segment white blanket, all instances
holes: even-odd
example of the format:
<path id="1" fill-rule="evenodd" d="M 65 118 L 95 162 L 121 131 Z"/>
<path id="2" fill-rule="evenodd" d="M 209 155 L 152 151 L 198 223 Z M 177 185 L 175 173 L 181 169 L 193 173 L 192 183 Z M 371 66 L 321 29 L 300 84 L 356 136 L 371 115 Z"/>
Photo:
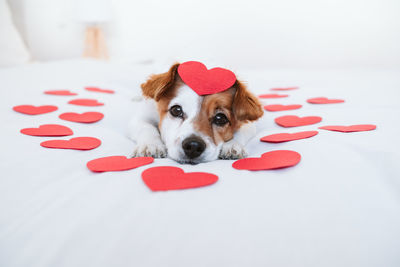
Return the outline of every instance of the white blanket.
<path id="1" fill-rule="evenodd" d="M 254 157 L 271 150 L 286 149 L 299 152 L 303 157 L 298 165 L 287 169 L 253 172 L 231 168 L 232 161 L 217 161 L 196 165 L 180 165 L 170 159 L 158 159 L 151 165 L 123 172 L 93 173 L 86 168 L 86 161 L 105 156 L 130 154 L 133 144 L 126 136 L 126 129 L 133 103 L 130 99 L 139 93 L 139 84 L 154 70 L 150 67 L 119 66 L 91 61 L 68 61 L 0 69 L 0 116 L 1 120 L 0 159 L 0 266 L 59 267 L 76 266 L 172 266 L 176 267 L 201 266 L 319 266 L 377 266 L 400 266 L 400 154 L 399 150 L 400 122 L 400 71 L 341 70 L 319 71 L 237 70 L 238 77 L 247 81 L 251 90 L 257 94 L 268 93 L 270 87 L 299 85 L 300 89 L 288 92 L 291 97 L 264 101 L 270 104 L 303 104 L 302 108 L 296 111 L 267 112 L 258 123 L 259 134 L 247 145 L 248 153 Z M 151 166 L 178 166 L 188 172 L 197 171 L 211 172 L 219 176 L 219 181 L 211 186 L 196 189 L 159 192 L 151 192 L 141 180 L 141 172 Z M 35 137 L 19 134 L 20 129 L 54 122 L 67 126 L 74 130 L 74 136 L 93 136 L 102 140 L 102 145 L 95 150 L 83 151 L 42 148 L 39 144 L 44 140 L 72 138 Z M 339 125 L 362 124 L 377 124 L 375 132 L 343 133 L 320 130 L 317 136 L 307 139 L 278 144 L 260 143 L 259 138 L 272 133 L 316 130 L 320 125 Z M 324 118 L 320 124 L 288 129 L 276 125 L 272 119 L 282 115 L 316 115 Z M 82 124 L 60 120 L 57 116 L 64 112 L 79 112 L 98 111 L 105 113 L 104 119 L 94 124 Z M 59 106 L 59 111 L 35 116 L 24 115 L 13 111 L 12 106 L 22 104 L 53 104 Z M 305 99 L 319 96 L 346 99 L 344 104 L 314 105 L 306 103 Z M 68 100 L 78 98 L 95 98 L 105 103 L 102 107 L 84 107 L 69 105 Z M 76 97 L 44 95 L 43 90 L 69 89 L 80 94 Z M 116 90 L 115 95 L 84 91 L 83 87 L 90 85 Z"/>

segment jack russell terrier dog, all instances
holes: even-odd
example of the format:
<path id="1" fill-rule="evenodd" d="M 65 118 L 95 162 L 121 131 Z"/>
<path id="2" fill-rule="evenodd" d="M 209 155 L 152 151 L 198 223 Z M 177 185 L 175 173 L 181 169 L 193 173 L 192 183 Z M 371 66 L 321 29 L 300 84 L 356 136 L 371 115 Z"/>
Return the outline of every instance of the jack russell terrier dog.
<path id="1" fill-rule="evenodd" d="M 207 70 L 201 62 L 190 61 L 180 64 L 174 64 L 166 73 L 151 75 L 147 81 L 141 85 L 143 95 L 145 99 L 139 102 L 140 106 L 131 121 L 129 127 L 130 138 L 136 142 L 132 157 L 150 156 L 156 158 L 168 157 L 180 163 L 196 164 L 219 159 L 237 159 L 247 157 L 245 145 L 256 133 L 255 126 L 251 123 L 263 116 L 263 110 L 258 98 L 248 91 L 243 83 L 236 79 L 235 75 L 229 70 L 218 68 Z M 206 76 L 214 71 L 217 75 Z M 225 72 L 218 76 L 218 71 Z M 211 91 L 206 92 L 210 87 Z M 193 66 L 196 70 L 192 71 Z"/>

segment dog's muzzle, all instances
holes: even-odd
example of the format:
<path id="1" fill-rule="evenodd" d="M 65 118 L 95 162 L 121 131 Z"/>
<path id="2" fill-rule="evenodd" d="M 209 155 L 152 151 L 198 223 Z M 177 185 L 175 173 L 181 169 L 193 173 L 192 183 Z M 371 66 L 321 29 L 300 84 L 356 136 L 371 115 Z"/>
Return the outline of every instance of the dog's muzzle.
<path id="1" fill-rule="evenodd" d="M 186 156 L 190 159 L 193 159 L 198 157 L 202 154 L 206 147 L 206 145 L 204 141 L 198 137 L 194 136 L 192 136 L 183 140 L 182 145 L 182 147 Z"/>

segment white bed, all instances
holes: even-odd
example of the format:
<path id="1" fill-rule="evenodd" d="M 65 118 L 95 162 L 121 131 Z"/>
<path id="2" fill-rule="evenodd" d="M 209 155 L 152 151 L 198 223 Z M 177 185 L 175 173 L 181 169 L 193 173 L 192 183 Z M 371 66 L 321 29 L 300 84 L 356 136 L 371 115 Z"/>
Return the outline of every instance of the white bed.
<path id="1" fill-rule="evenodd" d="M 130 99 L 139 93 L 139 85 L 149 73 L 162 69 L 149 66 L 125 66 L 89 61 L 78 60 L 37 64 L 0 69 L 0 105 L 1 129 L 0 148 L 0 267 L 89 266 L 183 266 L 297 266 L 362 266 L 391 267 L 400 266 L 400 122 L 400 72 L 396 70 L 330 70 L 322 71 L 236 70 L 240 78 L 247 80 L 252 91 L 258 94 L 269 93 L 270 87 L 299 85 L 300 89 L 289 92 L 291 97 L 265 101 L 272 104 L 303 104 L 303 108 L 291 111 L 269 112 L 258 122 L 259 134 L 247 146 L 250 156 L 258 156 L 265 152 L 278 149 L 295 150 L 303 156 L 298 166 L 281 170 L 253 172 L 236 170 L 231 167 L 232 161 L 217 161 L 193 166 L 181 165 L 168 159 L 158 159 L 151 165 L 123 172 L 92 173 L 85 166 L 87 161 L 104 156 L 130 154 L 133 144 L 126 136 L 126 126 L 133 103 Z M 152 192 L 145 185 L 140 176 L 141 172 L 150 166 L 181 166 L 186 172 L 199 171 L 211 172 L 219 176 L 219 181 L 212 186 L 196 189 L 161 192 Z M 77 136 L 92 136 L 100 138 L 103 143 L 99 148 L 89 151 L 47 149 L 39 145 L 42 140 L 71 138 L 48 138 L 27 136 L 19 133 L 20 129 L 48 123 L 59 123 L 70 127 Z M 271 133 L 315 130 L 320 125 L 377 124 L 375 132 L 343 133 L 320 130 L 317 136 L 307 139 L 278 144 L 260 143 L 258 138 Z M 320 124 L 290 129 L 281 128 L 272 121 L 276 116 L 289 115 L 318 115 L 324 119 Z M 81 98 L 96 98 L 105 103 L 102 107 L 80 107 L 67 104 L 72 97 L 45 95 L 43 91 L 51 89 L 68 89 L 78 92 Z M 91 126 L 57 119 L 61 112 L 80 112 L 93 110 L 103 112 L 106 118 Z M 58 111 L 36 116 L 23 115 L 13 111 L 12 106 L 22 104 L 53 104 L 59 107 Z M 346 99 L 345 104 L 313 105 L 304 102 L 307 98 L 320 96 Z M 87 92 L 82 88 L 91 85 L 114 89 L 115 95 Z"/>

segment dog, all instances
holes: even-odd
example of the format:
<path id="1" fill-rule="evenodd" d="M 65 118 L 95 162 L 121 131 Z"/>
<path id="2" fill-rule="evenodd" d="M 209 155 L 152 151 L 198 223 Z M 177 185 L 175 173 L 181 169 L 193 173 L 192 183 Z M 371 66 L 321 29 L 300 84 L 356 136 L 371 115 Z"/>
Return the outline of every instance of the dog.
<path id="1" fill-rule="evenodd" d="M 168 157 L 182 164 L 196 164 L 221 159 L 239 159 L 248 156 L 244 146 L 256 133 L 255 126 L 251 123 L 263 116 L 263 110 L 258 98 L 248 91 L 245 85 L 237 79 L 230 88 L 220 92 L 207 95 L 199 95 L 184 82 L 178 72 L 180 64 L 176 63 L 165 73 L 151 75 L 145 83 L 141 84 L 143 98 L 129 125 L 129 136 L 136 144 L 133 150 L 132 157 L 139 157 L 148 156 L 156 158 Z"/>

